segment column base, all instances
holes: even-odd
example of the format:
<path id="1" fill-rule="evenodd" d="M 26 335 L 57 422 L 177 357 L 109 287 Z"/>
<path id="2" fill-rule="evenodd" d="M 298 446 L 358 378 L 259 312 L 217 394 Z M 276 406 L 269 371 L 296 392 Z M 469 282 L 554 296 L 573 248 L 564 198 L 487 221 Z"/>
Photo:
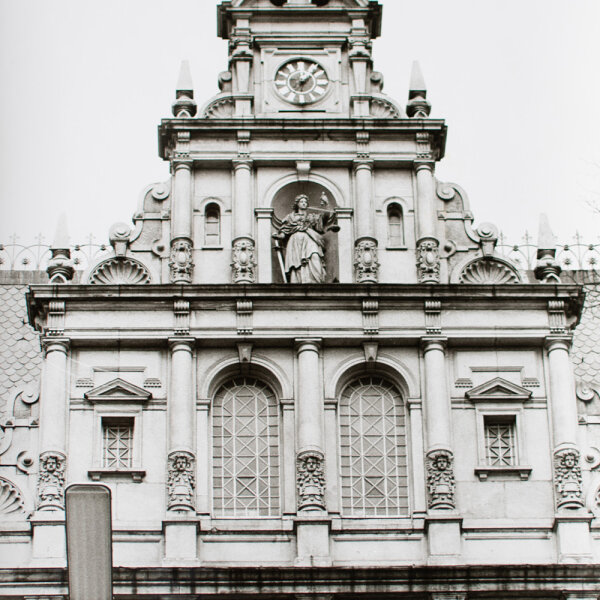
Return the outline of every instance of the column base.
<path id="1" fill-rule="evenodd" d="M 65 515 L 64 511 L 36 511 L 30 518 L 32 529 L 32 560 L 35 566 L 54 567 L 66 567 L 66 546 Z"/>
<path id="2" fill-rule="evenodd" d="M 428 564 L 433 565 L 440 565 L 457 564 L 461 558 L 462 552 L 462 538 L 461 534 L 462 518 L 455 512 L 440 513 L 430 512 L 426 518 L 426 528 L 428 544 Z"/>
<path id="3" fill-rule="evenodd" d="M 171 520 L 167 520 L 163 521 L 163 527 L 165 546 L 165 554 L 163 562 L 163 566 L 174 566 L 181 565 L 182 562 L 189 566 L 195 565 L 199 565 L 198 550 L 198 521 L 187 516 L 180 519 L 175 518 Z"/>
<path id="4" fill-rule="evenodd" d="M 331 520 L 326 514 L 320 513 L 312 515 L 300 515 L 295 519 L 296 539 L 297 544 L 294 565 L 302 567 L 307 566 L 327 567 L 332 565 L 329 535 L 331 524 Z"/>
<path id="5" fill-rule="evenodd" d="M 582 563 L 590 563 L 594 561 L 592 551 L 590 529 L 590 523 L 594 516 L 582 510 L 572 514 L 558 514 L 555 518 L 554 528 L 556 532 L 557 540 L 558 559 L 559 563 L 575 564 Z"/>

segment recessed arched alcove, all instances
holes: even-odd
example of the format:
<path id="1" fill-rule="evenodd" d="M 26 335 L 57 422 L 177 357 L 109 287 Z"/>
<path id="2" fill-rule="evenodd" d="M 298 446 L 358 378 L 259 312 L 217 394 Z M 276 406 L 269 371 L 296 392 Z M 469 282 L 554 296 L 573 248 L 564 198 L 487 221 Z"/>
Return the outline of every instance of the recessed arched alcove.
<path id="1" fill-rule="evenodd" d="M 297 197 L 302 194 L 306 195 L 309 200 L 309 212 L 323 215 L 323 211 L 335 211 L 337 204 L 333 195 L 324 185 L 311 181 L 295 181 L 284 186 L 276 193 L 272 201 L 273 215 L 273 233 L 276 233 L 286 217 L 294 212 L 294 202 Z M 322 236 L 324 244 L 324 258 L 326 265 L 326 283 L 334 283 L 339 281 L 339 253 L 337 233 L 335 226 L 333 229 L 328 229 Z M 272 252 L 272 276 L 274 282 L 281 283 L 285 282 L 282 265 L 284 259 L 285 245 L 279 250 L 274 242 Z M 329 205 L 325 207 L 320 204 L 323 193 L 328 197 Z"/>

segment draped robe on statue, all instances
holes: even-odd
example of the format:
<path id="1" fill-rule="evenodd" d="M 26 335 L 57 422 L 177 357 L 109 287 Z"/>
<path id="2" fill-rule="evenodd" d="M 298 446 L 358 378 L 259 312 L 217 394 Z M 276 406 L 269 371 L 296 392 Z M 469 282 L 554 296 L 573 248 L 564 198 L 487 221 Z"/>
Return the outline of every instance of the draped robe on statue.
<path id="1" fill-rule="evenodd" d="M 320 215 L 309 213 L 294 212 L 285 217 L 278 233 L 288 239 L 285 256 L 285 269 L 289 283 L 324 283 L 326 278 L 326 267 L 324 257 L 324 250 L 325 246 L 322 236 L 327 230 L 328 226 L 335 222 L 335 213 L 327 212 Z"/>

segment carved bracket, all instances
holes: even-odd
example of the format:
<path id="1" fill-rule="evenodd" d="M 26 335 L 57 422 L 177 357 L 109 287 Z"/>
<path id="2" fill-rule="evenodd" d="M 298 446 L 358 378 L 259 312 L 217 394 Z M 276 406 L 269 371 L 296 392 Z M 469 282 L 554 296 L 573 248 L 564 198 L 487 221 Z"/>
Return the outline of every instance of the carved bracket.
<path id="1" fill-rule="evenodd" d="M 441 334 L 441 302 L 436 300 L 425 300 L 425 321 L 426 333 L 429 335 L 437 335 Z"/>
<path id="2" fill-rule="evenodd" d="M 46 334 L 49 336 L 60 336 L 64 335 L 65 319 L 65 314 L 66 310 L 64 301 L 50 301 L 48 308 L 48 325 Z"/>
<path id="3" fill-rule="evenodd" d="M 555 334 L 562 334 L 566 333 L 566 321 L 565 302 L 562 300 L 550 300 L 548 303 L 548 309 L 550 333 Z"/>
<path id="4" fill-rule="evenodd" d="M 177 451 L 170 454 L 168 460 L 168 475 L 167 482 L 168 504 L 168 510 L 177 510 L 182 511 L 195 510 L 195 457 L 191 452 L 183 451 Z"/>
<path id="5" fill-rule="evenodd" d="M 430 509 L 455 509 L 455 482 L 453 464 L 453 454 L 448 450 L 431 450 L 427 455 L 426 465 L 427 473 L 428 505 Z"/>
<path id="6" fill-rule="evenodd" d="M 324 455 L 320 452 L 311 450 L 300 452 L 297 458 L 297 481 L 298 503 L 298 510 L 326 510 L 325 499 Z"/>
<path id="7" fill-rule="evenodd" d="M 365 335 L 374 335 L 379 333 L 379 304 L 377 300 L 371 299 L 364 299 L 362 304 L 363 322 L 363 330 Z"/>
<path id="8" fill-rule="evenodd" d="M 189 301 L 181 300 L 176 300 L 174 303 L 174 308 L 175 324 L 174 331 L 175 335 L 189 335 L 190 329 L 190 305 Z"/>
<path id="9" fill-rule="evenodd" d="M 253 305 L 251 300 L 238 300 L 236 304 L 237 324 L 237 333 L 240 335 L 249 335 L 253 333 L 253 325 L 252 321 L 253 313 Z"/>

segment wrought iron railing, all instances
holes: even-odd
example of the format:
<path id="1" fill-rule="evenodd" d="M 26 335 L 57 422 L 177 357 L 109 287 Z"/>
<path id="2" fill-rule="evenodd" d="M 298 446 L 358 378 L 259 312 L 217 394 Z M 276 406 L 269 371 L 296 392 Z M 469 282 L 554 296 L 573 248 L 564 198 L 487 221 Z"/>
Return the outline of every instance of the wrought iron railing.
<path id="1" fill-rule="evenodd" d="M 8 243 L 0 243 L 0 270 L 5 271 L 14 270 L 45 271 L 51 254 L 51 245 L 39 234 L 33 244 L 21 244 L 16 236 L 12 236 Z M 584 241 L 580 234 L 576 233 L 572 242 L 557 245 L 556 260 L 564 270 L 575 271 L 600 271 L 600 241 L 591 243 Z M 501 233 L 496 250 L 499 254 L 512 262 L 522 270 L 533 270 L 536 264 L 537 254 L 537 245 L 533 236 L 526 232 L 520 242 L 512 243 Z M 76 270 L 84 271 L 105 257 L 109 256 L 112 250 L 108 244 L 98 242 L 92 234 L 83 243 L 71 245 L 71 254 Z"/>
<path id="2" fill-rule="evenodd" d="M 0 243 L 0 271 L 45 271 L 51 254 L 51 244 L 45 241 L 42 235 L 38 235 L 34 243 L 29 245 L 20 243 L 17 236 L 12 236 L 9 243 Z M 110 255 L 112 250 L 108 244 L 103 244 L 96 241 L 92 234 L 84 243 L 71 245 L 71 256 L 76 270 L 85 271 L 100 260 Z"/>

